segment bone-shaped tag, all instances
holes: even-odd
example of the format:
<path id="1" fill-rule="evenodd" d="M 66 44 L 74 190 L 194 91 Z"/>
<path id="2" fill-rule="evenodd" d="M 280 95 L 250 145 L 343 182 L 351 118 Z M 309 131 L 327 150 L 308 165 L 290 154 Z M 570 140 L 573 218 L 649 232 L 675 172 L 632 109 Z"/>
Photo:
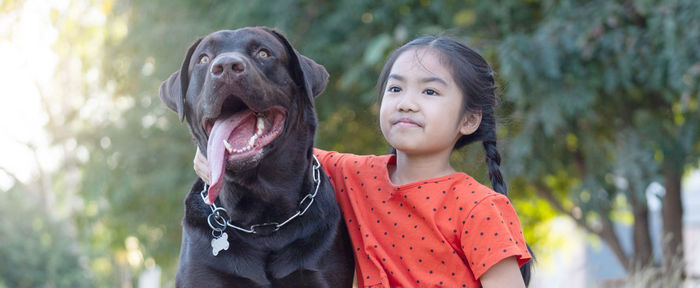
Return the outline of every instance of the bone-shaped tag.
<path id="1" fill-rule="evenodd" d="M 227 233 L 223 232 L 220 236 L 213 239 L 211 241 L 212 252 L 214 256 L 217 256 L 220 251 L 223 250 L 227 250 L 229 247 L 228 237 Z"/>

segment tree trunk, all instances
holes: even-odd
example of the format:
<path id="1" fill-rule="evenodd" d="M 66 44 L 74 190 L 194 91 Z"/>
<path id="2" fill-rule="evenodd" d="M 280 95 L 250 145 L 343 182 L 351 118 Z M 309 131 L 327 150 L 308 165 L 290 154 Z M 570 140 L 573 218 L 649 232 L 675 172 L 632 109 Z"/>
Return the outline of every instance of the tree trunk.
<path id="1" fill-rule="evenodd" d="M 682 175 L 680 167 L 671 161 L 667 160 L 664 165 L 665 195 L 663 199 L 662 213 L 663 221 L 663 251 L 664 261 L 663 265 L 665 269 L 669 269 L 674 261 L 683 261 L 683 219 L 682 220 L 683 210 L 681 196 L 681 177 Z"/>
<path id="2" fill-rule="evenodd" d="M 628 273 L 632 271 L 631 269 L 632 267 L 630 257 L 625 253 L 620 241 L 616 233 L 615 232 L 613 223 L 610 220 L 608 213 L 605 209 L 601 209 L 600 213 L 601 213 L 600 219 L 602 224 L 601 230 L 595 233 L 604 240 L 609 246 L 620 262 L 623 267 Z"/>
<path id="3" fill-rule="evenodd" d="M 600 210 L 602 226 L 600 229 L 596 229 L 590 226 L 583 217 L 578 217 L 571 211 L 565 209 L 562 203 L 556 198 L 551 190 L 541 183 L 535 183 L 537 193 L 542 197 L 556 209 L 562 213 L 567 215 L 573 219 L 577 224 L 589 233 L 599 236 L 611 249 L 624 269 L 629 272 L 630 264 L 630 258 L 624 251 L 617 235 L 614 230 L 613 226 L 608 217 L 608 212 L 604 209 Z"/>
<path id="4" fill-rule="evenodd" d="M 640 197 L 636 189 L 636 185 L 630 185 L 630 202 L 632 206 L 634 218 L 633 231 L 633 238 L 635 255 L 633 256 L 632 269 L 642 269 L 653 265 L 653 249 L 650 235 L 649 220 L 649 211 L 645 197 Z"/>

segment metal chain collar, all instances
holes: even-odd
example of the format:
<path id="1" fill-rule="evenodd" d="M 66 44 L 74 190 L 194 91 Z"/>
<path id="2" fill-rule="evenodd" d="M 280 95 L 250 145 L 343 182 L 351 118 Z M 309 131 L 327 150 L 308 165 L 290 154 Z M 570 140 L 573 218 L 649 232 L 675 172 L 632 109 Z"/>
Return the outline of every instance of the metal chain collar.
<path id="1" fill-rule="evenodd" d="M 251 225 L 248 229 L 237 226 L 230 223 L 227 212 L 225 208 L 216 206 L 216 204 L 209 205 L 212 212 L 208 215 L 207 220 L 209 225 L 212 229 L 212 234 L 216 239 L 224 232 L 227 226 L 246 233 L 255 234 L 259 233 L 256 229 L 263 227 L 269 227 L 271 228 L 270 232 L 275 232 L 294 219 L 305 214 L 312 205 L 317 194 L 321 183 L 320 170 L 321 165 L 315 155 L 312 155 L 314 162 L 312 169 L 313 180 L 316 185 L 313 193 L 308 194 L 300 201 L 296 213 L 281 223 L 275 222 L 271 222 Z M 203 201 L 206 199 L 208 192 L 206 182 L 200 194 Z M 212 218 L 214 219 L 214 223 L 212 222 Z"/>

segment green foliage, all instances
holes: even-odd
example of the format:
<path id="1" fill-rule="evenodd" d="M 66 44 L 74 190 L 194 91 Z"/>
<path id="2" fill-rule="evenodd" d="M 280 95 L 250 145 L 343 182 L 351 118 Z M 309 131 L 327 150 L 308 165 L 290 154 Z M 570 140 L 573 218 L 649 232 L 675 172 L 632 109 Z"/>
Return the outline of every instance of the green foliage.
<path id="1" fill-rule="evenodd" d="M 563 202 L 563 211 L 583 210 L 579 215 L 596 215 L 586 222 L 594 231 L 600 229 L 599 225 L 636 206 L 646 209 L 645 188 L 654 181 L 664 181 L 664 168 L 682 172 L 686 166 L 697 166 L 700 135 L 698 105 L 700 94 L 700 6 L 697 1 L 678 0 L 654 2 L 640 1 L 563 1 L 555 7 L 532 33 L 516 33 L 505 38 L 498 51 L 502 76 L 508 83 L 504 98 L 512 103 L 519 119 L 508 153 L 510 160 L 518 164 L 509 165 L 511 173 L 542 190 L 554 191 L 553 199 Z M 616 205 L 615 199 L 626 199 L 628 205 Z"/>
<path id="2" fill-rule="evenodd" d="M 92 239 L 98 248 L 94 257 L 107 256 L 114 251 L 125 251 L 125 238 L 132 236 L 140 240 L 147 258 L 152 257 L 155 261 L 166 265 L 175 263 L 179 252 L 181 229 L 180 221 L 184 215 L 183 198 L 196 178 L 191 166 L 193 155 L 191 140 L 177 128 L 183 128 L 176 117 L 167 117 L 163 115 L 166 111 L 153 107 L 161 103 L 149 103 L 148 99 L 126 110 L 123 115 L 124 123 L 119 127 L 108 125 L 99 129 L 99 133 L 81 135 L 79 142 L 84 143 L 91 152 L 89 162 L 84 166 L 85 178 L 83 182 L 82 195 L 88 204 L 98 207 L 97 212 L 91 215 L 83 215 L 78 222 L 85 232 L 84 239 Z M 100 227 L 106 227 L 102 233 L 89 233 Z"/>
<path id="3" fill-rule="evenodd" d="M 517 34 L 506 38 L 500 48 L 501 71 L 508 84 L 505 96 L 523 116 L 509 151 L 519 164 L 513 166 L 513 173 L 534 180 L 561 169 L 585 169 L 574 173 L 580 176 L 585 175 L 584 186 L 573 189 L 615 188 L 600 186 L 607 173 L 629 178 L 626 174 L 634 174 L 637 181 L 645 174 L 643 188 L 660 173 L 658 164 L 648 157 L 659 150 L 665 155 L 682 154 L 677 157 L 677 165 L 696 164 L 698 151 L 691 143 L 698 143 L 698 74 L 700 22 L 696 16 L 700 14 L 700 9 L 695 1 L 668 1 L 649 6 L 635 2 L 632 7 L 607 1 L 601 1 L 584 4 L 573 2 L 557 8 L 533 35 Z M 539 158 L 548 161 L 526 161 Z"/>
<path id="4" fill-rule="evenodd" d="M 66 221 L 60 221 L 53 218 L 44 211 L 35 197 L 27 197 L 30 193 L 20 187 L 16 187 L 7 191 L 0 192 L 0 240 L 0 283 L 0 287 L 91 287 L 90 274 L 83 263 L 85 259 L 80 259 L 79 252 L 75 237 L 70 231 L 74 231 Z"/>

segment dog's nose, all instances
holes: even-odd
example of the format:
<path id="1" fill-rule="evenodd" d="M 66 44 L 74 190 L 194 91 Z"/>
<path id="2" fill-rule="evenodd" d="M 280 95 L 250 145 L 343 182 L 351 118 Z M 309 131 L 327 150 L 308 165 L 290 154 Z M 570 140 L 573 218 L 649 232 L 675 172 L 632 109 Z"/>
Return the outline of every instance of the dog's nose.
<path id="1" fill-rule="evenodd" d="M 215 77 L 224 77 L 224 75 L 228 74 L 232 77 L 236 77 L 244 73 L 245 73 L 246 67 L 245 63 L 241 57 L 234 55 L 221 55 L 216 58 L 211 66 L 210 73 Z"/>

